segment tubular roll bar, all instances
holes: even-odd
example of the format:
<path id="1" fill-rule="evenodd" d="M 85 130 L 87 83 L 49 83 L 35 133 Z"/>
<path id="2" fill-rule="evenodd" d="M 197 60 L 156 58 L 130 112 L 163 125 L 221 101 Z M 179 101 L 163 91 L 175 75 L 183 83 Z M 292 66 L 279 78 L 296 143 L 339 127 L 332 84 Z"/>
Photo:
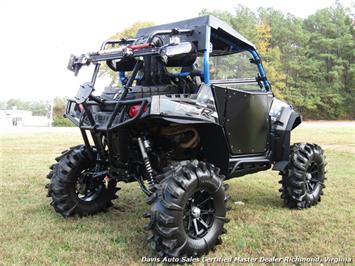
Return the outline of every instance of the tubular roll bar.
<path id="1" fill-rule="evenodd" d="M 139 118 L 143 114 L 145 106 L 149 101 L 145 98 L 129 100 L 125 100 L 129 88 L 132 84 L 137 74 L 143 63 L 144 62 L 140 60 L 136 62 L 136 63 L 131 76 L 127 83 L 124 87 L 122 93 L 117 101 L 108 101 L 100 99 L 101 100 L 96 99 L 95 95 L 88 98 L 93 100 L 88 100 L 81 104 L 83 108 L 79 118 L 79 124 L 71 114 L 70 116 L 71 104 L 76 103 L 75 99 L 68 99 L 69 103 L 68 103 L 65 116 L 80 127 L 81 129 L 88 130 L 94 130 L 98 129 L 98 125 L 96 123 L 89 106 L 96 105 L 115 105 L 114 109 L 107 122 L 106 127 L 100 128 L 105 131 L 110 131 L 127 124 L 133 122 Z M 116 118 L 118 114 L 122 109 L 127 107 L 128 105 L 139 104 L 140 102 L 140 110 L 137 115 L 132 118 L 123 121 L 124 117 L 122 115 L 117 124 L 113 125 L 113 123 Z M 87 118 L 90 124 L 89 126 L 84 125 L 85 118 Z"/>
<path id="2" fill-rule="evenodd" d="M 83 111 L 79 118 L 79 128 L 86 130 L 93 130 L 98 129 L 98 125 L 96 125 L 95 120 L 90 110 L 89 106 L 96 105 L 115 105 L 112 113 L 105 128 L 101 128 L 104 130 L 110 131 L 127 124 L 135 121 L 143 114 L 145 105 L 148 103 L 148 99 L 125 100 L 128 93 L 128 90 L 132 85 L 139 70 L 143 64 L 143 60 L 138 60 L 135 65 L 132 74 L 127 82 L 123 87 L 123 91 L 118 100 L 109 101 L 103 100 L 97 97 L 90 95 L 88 100 L 81 104 Z M 159 55 L 161 47 L 153 47 L 152 43 L 154 36 L 170 34 L 172 35 L 179 34 L 192 34 L 194 30 L 188 29 L 173 29 L 171 30 L 161 30 L 152 32 L 149 36 L 145 44 L 141 44 L 129 46 L 129 44 L 133 44 L 136 39 L 120 40 L 108 40 L 103 42 L 100 48 L 100 51 L 95 53 L 91 53 L 86 56 L 87 60 L 83 65 L 76 57 L 77 62 L 74 60 L 73 65 L 78 64 L 80 67 L 85 64 L 91 63 L 95 64 L 94 72 L 90 83 L 93 88 L 99 71 L 101 61 L 120 59 L 127 56 L 127 50 L 121 49 L 112 49 L 112 53 L 108 49 L 106 53 L 99 53 L 106 50 L 107 45 L 124 44 L 128 44 L 127 47 L 132 49 L 129 56 L 138 57 L 149 55 Z M 140 103 L 140 110 L 135 117 L 123 121 L 124 117 L 121 115 L 119 123 L 113 126 L 113 123 L 120 111 L 130 105 Z M 78 124 L 75 118 L 70 115 L 71 105 L 76 101 L 73 99 L 69 99 L 65 116 L 66 115 L 74 124 Z M 89 120 L 90 126 L 84 125 L 85 117 Z"/>

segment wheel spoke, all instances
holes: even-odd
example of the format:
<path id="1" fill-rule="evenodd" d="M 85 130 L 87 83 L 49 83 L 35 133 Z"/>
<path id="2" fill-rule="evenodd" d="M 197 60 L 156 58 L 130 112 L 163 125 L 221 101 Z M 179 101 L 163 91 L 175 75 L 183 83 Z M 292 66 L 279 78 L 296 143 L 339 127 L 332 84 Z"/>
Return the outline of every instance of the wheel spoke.
<path id="1" fill-rule="evenodd" d="M 206 221 L 202 221 L 204 220 L 200 218 L 197 219 L 207 230 L 208 226 L 205 222 Z"/>
<path id="2" fill-rule="evenodd" d="M 320 180 L 313 179 L 315 180 L 311 180 L 311 182 L 310 182 L 312 186 L 313 190 L 317 185 L 321 185 L 324 183 Z"/>
<path id="3" fill-rule="evenodd" d="M 311 191 L 309 182 L 307 181 L 305 182 L 307 191 L 310 192 Z"/>
<path id="4" fill-rule="evenodd" d="M 314 184 L 321 183 L 323 182 L 317 178 L 313 178 L 309 181 Z"/>
<path id="5" fill-rule="evenodd" d="M 95 193 L 95 191 L 91 191 L 86 194 L 82 196 L 84 197 L 81 197 L 85 200 L 87 200 L 91 198 Z"/>
<path id="6" fill-rule="evenodd" d="M 191 217 L 189 214 L 188 218 L 188 222 L 187 229 L 190 230 L 191 226 Z"/>
<path id="7" fill-rule="evenodd" d="M 319 170 L 315 170 L 308 172 L 312 175 L 319 172 L 317 171 Z"/>
<path id="8" fill-rule="evenodd" d="M 195 218 L 194 217 L 193 221 L 195 232 L 197 237 L 199 235 L 198 224 L 197 223 L 197 219 Z"/>
<path id="9" fill-rule="evenodd" d="M 313 191 L 314 187 L 315 186 L 311 183 L 313 182 L 309 182 L 310 191 Z"/>
<path id="10" fill-rule="evenodd" d="M 204 210 L 206 211 L 201 211 L 201 215 L 214 214 L 214 210 Z"/>
<path id="11" fill-rule="evenodd" d="M 184 221 L 184 225 L 186 233 L 192 238 L 197 239 L 207 234 L 211 227 L 214 221 L 213 216 L 216 211 L 214 208 L 214 200 L 206 189 L 201 189 L 192 194 L 185 206 L 184 215 L 183 213 Z"/>
<path id="12" fill-rule="evenodd" d="M 200 207 L 206 204 L 210 199 L 211 198 L 207 198 L 201 202 L 197 204 L 197 207 Z"/>

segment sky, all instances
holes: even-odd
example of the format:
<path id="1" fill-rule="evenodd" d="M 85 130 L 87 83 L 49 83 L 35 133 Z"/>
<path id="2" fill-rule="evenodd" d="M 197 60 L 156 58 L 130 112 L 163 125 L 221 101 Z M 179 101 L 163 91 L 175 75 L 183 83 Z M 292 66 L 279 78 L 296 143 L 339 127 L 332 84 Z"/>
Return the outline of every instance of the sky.
<path id="1" fill-rule="evenodd" d="M 255 11 L 259 7 L 271 7 L 304 18 L 319 9 L 331 6 L 335 0 L 231 0 L 149 0 L 122 1 L 114 0 L 60 0 L 47 1 L 43 0 L 1 0 L 0 5 L 0 101 L 16 98 L 26 100 L 50 100 L 57 96 L 71 96 L 75 95 L 79 85 L 83 80 L 75 77 L 66 67 L 70 55 L 96 51 L 102 42 L 110 36 L 128 27 L 137 21 L 151 21 L 156 24 L 165 23 L 196 17 L 201 9 L 215 9 L 231 11 L 239 4 L 246 6 Z M 348 6 L 352 5 L 352 0 L 340 0 L 343 5 Z"/>

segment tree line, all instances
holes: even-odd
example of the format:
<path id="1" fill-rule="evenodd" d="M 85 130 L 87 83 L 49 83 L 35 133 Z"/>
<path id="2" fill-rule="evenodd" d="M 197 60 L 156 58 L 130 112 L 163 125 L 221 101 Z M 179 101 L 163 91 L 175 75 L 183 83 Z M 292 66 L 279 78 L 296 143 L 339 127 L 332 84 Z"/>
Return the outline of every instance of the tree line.
<path id="1" fill-rule="evenodd" d="M 200 15 L 211 14 L 222 19 L 251 41 L 255 43 L 262 57 L 268 78 L 272 84 L 273 91 L 277 97 L 285 100 L 293 105 L 308 119 L 354 119 L 354 108 L 355 66 L 354 62 L 355 50 L 355 41 L 354 16 L 337 1 L 334 6 L 320 10 L 304 19 L 299 18 L 291 14 L 286 15 L 279 11 L 272 8 L 259 8 L 256 13 L 244 6 L 238 6 L 233 12 L 213 10 L 202 10 Z"/>
<path id="2" fill-rule="evenodd" d="M 47 101 L 26 101 L 19 99 L 10 99 L 7 101 L 0 101 L 0 110 L 7 110 L 16 108 L 16 109 L 20 110 L 24 110 L 31 111 L 33 116 L 49 116 L 50 107 L 50 103 Z"/>
<path id="3" fill-rule="evenodd" d="M 66 97 L 57 97 L 52 101 L 29 101 L 18 99 L 10 99 L 6 101 L 0 101 L 0 110 L 10 110 L 15 108 L 18 110 L 24 110 L 31 111 L 33 116 L 43 116 L 50 117 L 50 113 L 52 110 L 52 119 L 53 117 L 52 126 L 74 126 L 72 122 L 67 119 L 63 117 L 67 100 Z M 53 104 L 53 109 L 52 107 Z"/>

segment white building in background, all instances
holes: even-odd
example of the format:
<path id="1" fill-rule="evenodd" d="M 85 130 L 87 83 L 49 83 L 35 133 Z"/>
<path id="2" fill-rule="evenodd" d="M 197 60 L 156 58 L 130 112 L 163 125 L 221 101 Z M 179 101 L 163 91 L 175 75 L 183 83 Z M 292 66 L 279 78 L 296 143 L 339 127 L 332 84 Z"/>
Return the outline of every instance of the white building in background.
<path id="1" fill-rule="evenodd" d="M 44 116 L 33 116 L 31 111 L 22 110 L 18 110 L 15 108 L 11 110 L 0 110 L 0 127 L 4 128 L 9 127 L 27 127 L 25 126 L 34 127 L 46 127 L 51 126 L 51 121 L 48 117 Z"/>

